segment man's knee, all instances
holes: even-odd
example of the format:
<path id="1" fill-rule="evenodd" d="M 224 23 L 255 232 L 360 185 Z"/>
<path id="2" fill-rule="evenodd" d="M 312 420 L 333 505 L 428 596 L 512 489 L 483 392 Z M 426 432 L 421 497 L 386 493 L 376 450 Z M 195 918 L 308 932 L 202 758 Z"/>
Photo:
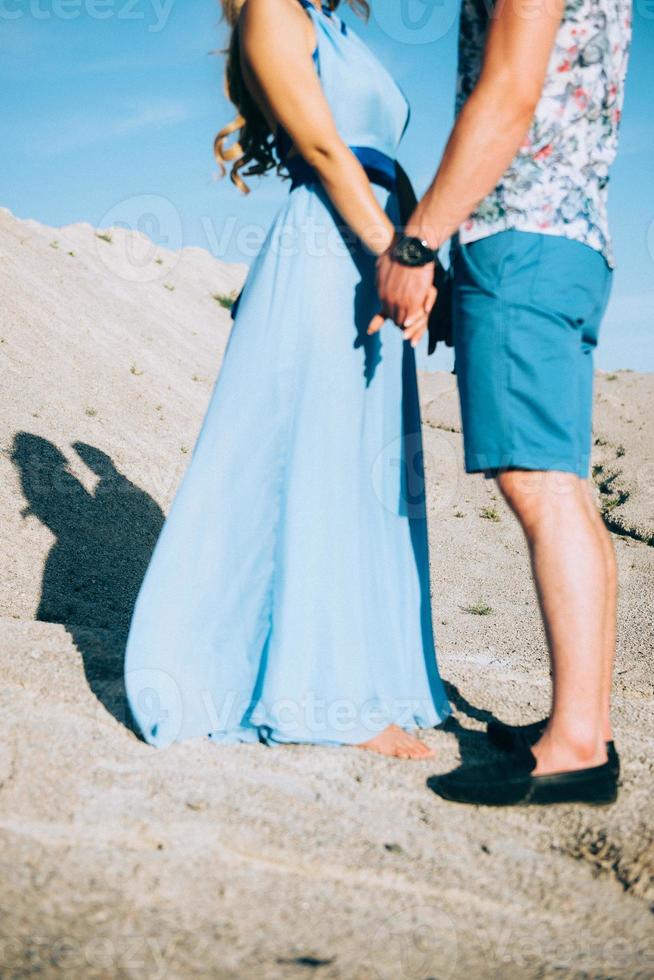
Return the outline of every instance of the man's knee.
<path id="1" fill-rule="evenodd" d="M 564 509 L 574 506 L 575 502 L 583 500 L 584 482 L 574 474 L 555 471 L 506 470 L 496 477 L 497 483 L 505 499 L 522 524 L 527 533 L 537 529 L 543 522 L 551 520 Z"/>

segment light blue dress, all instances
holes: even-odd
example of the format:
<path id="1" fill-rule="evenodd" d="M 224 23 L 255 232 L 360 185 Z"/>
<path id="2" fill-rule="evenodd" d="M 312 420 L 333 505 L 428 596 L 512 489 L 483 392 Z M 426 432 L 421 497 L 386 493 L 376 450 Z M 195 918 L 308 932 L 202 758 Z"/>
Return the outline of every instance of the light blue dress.
<path id="1" fill-rule="evenodd" d="M 347 235 L 320 184 L 299 175 L 278 215 L 246 281 L 223 363 L 190 463 L 166 520 L 137 599 L 126 649 L 126 688 L 131 711 L 146 741 L 158 746 L 198 735 L 221 741 L 356 743 L 368 740 L 392 722 L 406 729 L 439 725 L 451 710 L 438 674 L 433 641 L 420 424 L 414 352 L 392 325 L 371 339 L 365 330 L 377 308 L 373 257 Z M 340 134 L 366 164 L 393 161 L 408 118 L 408 105 L 396 83 L 354 32 L 336 16 L 302 1 L 316 27 L 315 64 Z M 394 221 L 398 220 L 396 194 L 375 183 L 375 194 Z"/>

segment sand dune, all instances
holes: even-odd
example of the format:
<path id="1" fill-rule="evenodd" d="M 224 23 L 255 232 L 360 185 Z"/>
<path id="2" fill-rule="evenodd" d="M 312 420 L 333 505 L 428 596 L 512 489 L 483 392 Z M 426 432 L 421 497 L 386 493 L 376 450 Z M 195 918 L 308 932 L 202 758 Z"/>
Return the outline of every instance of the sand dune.
<path id="1" fill-rule="evenodd" d="M 198 248 L 172 252 L 121 228 L 99 233 L 86 224 L 53 230 L 0 209 L 0 365 L 3 377 L 0 517 L 4 555 L 0 604 L 3 738 L 0 742 L 0 852 L 3 872 L 0 972 L 2 976 L 291 978 L 568 977 L 644 977 L 654 975 L 652 599 L 654 522 L 654 448 L 647 427 L 654 405 L 654 378 L 630 373 L 598 376 L 594 476 L 601 505 L 615 538 L 621 574 L 620 638 L 616 686 L 616 735 L 624 760 L 624 784 L 618 805 L 606 811 L 577 807 L 491 811 L 448 806 L 425 790 L 426 776 L 488 753 L 482 728 L 491 717 L 531 720 L 547 709 L 548 667 L 524 546 L 492 483 L 462 474 L 460 429 L 453 378 L 442 374 L 422 376 L 435 618 L 441 665 L 457 715 L 449 730 L 424 736 L 439 752 L 438 763 L 402 764 L 346 749 L 222 747 L 197 741 L 157 752 L 139 741 L 126 725 L 121 659 L 125 633 L 138 584 L 197 433 L 229 332 L 230 316 L 218 300 L 238 288 L 245 270 L 222 264 Z"/>

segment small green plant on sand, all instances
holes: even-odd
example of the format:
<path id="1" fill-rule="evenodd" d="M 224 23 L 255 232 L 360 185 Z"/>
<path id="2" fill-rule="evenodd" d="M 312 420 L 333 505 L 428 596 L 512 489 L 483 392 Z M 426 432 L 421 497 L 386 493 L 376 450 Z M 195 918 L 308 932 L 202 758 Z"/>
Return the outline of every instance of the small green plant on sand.
<path id="1" fill-rule="evenodd" d="M 55 250 L 59 249 L 59 241 L 57 240 L 53 240 L 53 241 L 49 243 L 51 248 L 55 249 Z"/>
<path id="2" fill-rule="evenodd" d="M 97 410 L 93 407 L 88 406 L 85 410 L 85 414 L 90 417 L 93 417 L 97 416 Z"/>
<path id="3" fill-rule="evenodd" d="M 471 615 L 484 616 L 492 614 L 493 610 L 487 603 L 482 600 L 478 600 L 475 604 L 463 607 L 463 611 Z"/>
<path id="4" fill-rule="evenodd" d="M 139 376 L 143 375 L 143 371 L 139 369 L 135 363 L 133 363 L 130 368 L 130 373 L 134 375 L 135 376 Z"/>
<path id="5" fill-rule="evenodd" d="M 237 293 L 233 291 L 227 294 L 216 293 L 212 294 L 212 298 L 221 306 L 226 309 L 231 310 L 237 297 Z"/>
<path id="6" fill-rule="evenodd" d="M 96 232 L 96 237 L 101 240 L 107 243 L 112 244 L 113 241 L 111 233 L 108 231 L 103 232 Z"/>
<path id="7" fill-rule="evenodd" d="M 495 508 L 491 506 L 486 506 L 481 509 L 480 514 L 481 517 L 492 522 L 499 522 L 501 519 L 499 512 Z"/>
<path id="8" fill-rule="evenodd" d="M 171 284 L 167 283 L 162 284 L 166 290 L 171 291 L 171 292 L 175 290 L 175 286 Z"/>

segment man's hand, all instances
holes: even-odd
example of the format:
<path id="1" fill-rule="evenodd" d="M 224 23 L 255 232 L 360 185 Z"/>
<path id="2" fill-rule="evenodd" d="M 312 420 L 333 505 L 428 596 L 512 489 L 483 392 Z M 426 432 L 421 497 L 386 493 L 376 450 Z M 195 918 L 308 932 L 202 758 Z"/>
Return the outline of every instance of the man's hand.
<path id="1" fill-rule="evenodd" d="M 369 334 L 378 333 L 386 319 L 392 319 L 403 331 L 403 335 L 415 347 L 427 329 L 429 314 L 436 300 L 436 290 L 433 285 L 434 273 L 434 263 L 419 267 L 409 267 L 393 261 L 387 251 L 377 260 L 377 285 L 381 303 L 381 311 L 372 320 L 368 329 Z"/>

